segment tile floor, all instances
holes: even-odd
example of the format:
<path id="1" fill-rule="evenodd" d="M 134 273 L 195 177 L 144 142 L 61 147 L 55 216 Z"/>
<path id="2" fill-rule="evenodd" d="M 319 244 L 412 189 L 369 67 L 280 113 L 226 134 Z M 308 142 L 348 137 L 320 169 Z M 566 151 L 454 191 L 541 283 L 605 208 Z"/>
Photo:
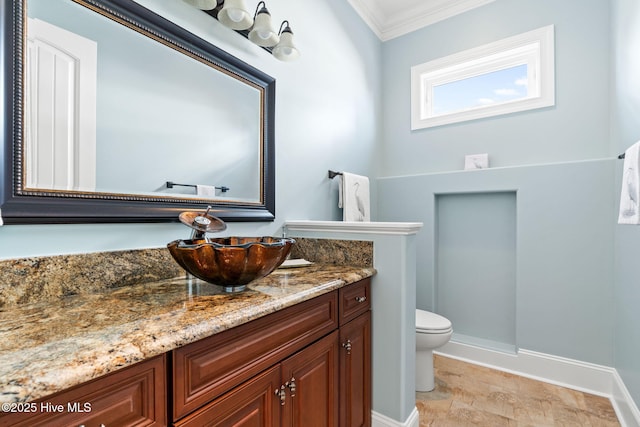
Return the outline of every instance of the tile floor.
<path id="1" fill-rule="evenodd" d="M 609 399 L 541 382 L 515 375 L 483 367 L 436 355 L 434 360 L 436 380 L 436 387 L 433 392 L 416 392 L 416 403 L 420 416 L 420 426 L 453 427 L 478 426 L 487 427 L 516 426 L 521 427 L 528 426 L 599 427 L 620 426 Z"/>

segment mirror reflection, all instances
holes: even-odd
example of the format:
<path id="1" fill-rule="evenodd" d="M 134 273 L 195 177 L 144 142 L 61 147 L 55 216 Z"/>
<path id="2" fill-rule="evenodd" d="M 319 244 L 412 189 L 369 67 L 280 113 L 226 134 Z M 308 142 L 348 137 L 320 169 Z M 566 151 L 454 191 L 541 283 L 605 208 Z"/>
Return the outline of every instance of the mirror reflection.
<path id="1" fill-rule="evenodd" d="M 25 80 L 24 185 L 26 189 L 135 195 L 222 200 L 256 203 L 261 202 L 262 192 L 263 133 L 261 88 L 236 76 L 221 72 L 209 64 L 171 48 L 70 0 L 28 0 Z"/>

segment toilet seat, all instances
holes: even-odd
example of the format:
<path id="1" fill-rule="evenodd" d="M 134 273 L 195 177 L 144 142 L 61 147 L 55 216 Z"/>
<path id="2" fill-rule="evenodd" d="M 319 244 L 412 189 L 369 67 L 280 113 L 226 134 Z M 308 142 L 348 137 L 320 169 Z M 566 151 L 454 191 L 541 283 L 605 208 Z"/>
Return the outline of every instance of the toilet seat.
<path id="1" fill-rule="evenodd" d="M 416 333 L 445 333 L 451 331 L 452 325 L 450 321 L 446 318 L 437 314 L 424 310 L 416 309 Z"/>

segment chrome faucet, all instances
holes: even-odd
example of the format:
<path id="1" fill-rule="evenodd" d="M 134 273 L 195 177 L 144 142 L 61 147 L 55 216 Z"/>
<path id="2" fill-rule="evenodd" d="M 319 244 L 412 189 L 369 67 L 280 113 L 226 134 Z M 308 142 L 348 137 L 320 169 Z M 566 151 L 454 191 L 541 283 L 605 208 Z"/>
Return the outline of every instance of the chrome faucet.
<path id="1" fill-rule="evenodd" d="M 206 233 L 211 232 L 217 232 L 225 230 L 227 227 L 225 222 L 220 219 L 209 214 L 212 208 L 210 205 L 204 213 L 194 212 L 182 212 L 179 216 L 180 221 L 192 229 L 191 240 L 203 240 L 207 241 Z"/>

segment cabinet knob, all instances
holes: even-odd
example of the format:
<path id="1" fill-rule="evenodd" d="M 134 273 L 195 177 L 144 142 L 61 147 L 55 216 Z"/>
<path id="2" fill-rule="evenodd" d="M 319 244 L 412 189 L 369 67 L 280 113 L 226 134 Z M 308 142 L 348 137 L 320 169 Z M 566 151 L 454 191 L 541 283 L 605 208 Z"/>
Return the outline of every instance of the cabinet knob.
<path id="1" fill-rule="evenodd" d="M 361 303 L 365 302 L 367 299 L 367 297 L 365 296 L 359 296 L 355 297 L 356 302 Z"/>
<path id="2" fill-rule="evenodd" d="M 296 389 L 295 379 L 293 376 L 288 384 L 288 386 L 290 390 L 291 396 L 292 398 L 295 397 Z"/>
<path id="3" fill-rule="evenodd" d="M 342 344 L 342 346 L 346 349 L 347 353 L 347 355 L 350 355 L 351 353 L 352 348 L 352 344 L 349 338 L 345 343 Z"/>
<path id="4" fill-rule="evenodd" d="M 274 394 L 280 399 L 281 405 L 282 406 L 286 405 L 285 404 L 286 396 L 285 385 L 283 385 L 279 388 L 281 389 L 275 389 Z"/>

